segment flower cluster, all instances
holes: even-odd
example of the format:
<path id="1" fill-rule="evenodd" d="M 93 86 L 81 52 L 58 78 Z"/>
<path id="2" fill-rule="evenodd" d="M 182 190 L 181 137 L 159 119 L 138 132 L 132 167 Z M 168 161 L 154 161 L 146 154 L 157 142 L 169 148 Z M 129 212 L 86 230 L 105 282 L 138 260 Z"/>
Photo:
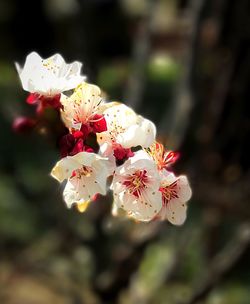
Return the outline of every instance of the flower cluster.
<path id="1" fill-rule="evenodd" d="M 178 157 L 177 153 L 163 149 L 163 145 L 156 141 L 156 128 L 153 122 L 137 114 L 130 108 L 124 104 L 116 102 L 106 101 L 99 87 L 86 82 L 86 77 L 81 75 L 81 63 L 75 62 L 67 65 L 61 55 L 57 54 L 47 59 L 42 59 L 37 53 L 33 52 L 27 56 L 23 69 L 16 63 L 17 70 L 24 90 L 29 92 L 27 103 L 36 106 L 36 116 L 41 115 L 47 107 L 52 108 L 58 113 L 67 131 L 59 140 L 61 158 L 51 171 L 51 176 L 61 183 L 66 180 L 66 184 L 63 194 L 64 201 L 68 207 L 75 205 L 81 213 L 85 211 L 89 204 L 96 199 L 98 194 L 105 195 L 109 187 L 113 192 L 113 204 L 112 213 L 116 215 L 122 213 L 138 221 L 148 222 L 155 219 L 166 220 L 176 225 L 182 225 L 186 218 L 187 202 L 191 196 L 191 190 L 186 176 L 175 176 L 170 168 Z M 32 119 L 20 122 L 20 126 L 25 125 L 32 126 Z M 124 212 L 120 212 L 122 208 Z"/>

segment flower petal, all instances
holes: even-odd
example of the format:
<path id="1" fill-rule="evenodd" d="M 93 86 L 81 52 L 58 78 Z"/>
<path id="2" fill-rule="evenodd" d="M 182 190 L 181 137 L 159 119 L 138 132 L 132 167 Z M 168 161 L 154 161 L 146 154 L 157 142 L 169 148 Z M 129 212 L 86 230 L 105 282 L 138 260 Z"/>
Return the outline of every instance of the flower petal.
<path id="1" fill-rule="evenodd" d="M 74 88 L 86 78 L 80 75 L 80 72 L 82 64 L 78 62 L 74 62 L 70 64 L 66 64 L 63 58 L 60 54 L 56 54 L 46 59 L 41 58 L 36 52 L 31 52 L 26 58 L 23 68 L 22 69 L 18 63 L 16 63 L 16 67 L 24 90 L 28 91 L 32 93 L 38 93 L 45 96 L 53 96 Z"/>
<path id="2" fill-rule="evenodd" d="M 51 176 L 60 182 L 71 177 L 73 171 L 79 168 L 79 162 L 72 157 L 66 157 L 58 161 L 54 167 L 51 172 Z"/>
<path id="3" fill-rule="evenodd" d="M 179 198 L 181 201 L 186 202 L 190 199 L 192 195 L 192 191 L 187 178 L 186 176 L 182 175 L 183 176 L 179 176 L 178 179 L 177 185 Z"/>
<path id="4" fill-rule="evenodd" d="M 166 207 L 166 216 L 169 222 L 170 222 L 175 225 L 181 225 L 185 222 L 186 218 L 187 207 L 186 203 L 182 203 L 181 201 L 174 199 L 169 202 Z"/>

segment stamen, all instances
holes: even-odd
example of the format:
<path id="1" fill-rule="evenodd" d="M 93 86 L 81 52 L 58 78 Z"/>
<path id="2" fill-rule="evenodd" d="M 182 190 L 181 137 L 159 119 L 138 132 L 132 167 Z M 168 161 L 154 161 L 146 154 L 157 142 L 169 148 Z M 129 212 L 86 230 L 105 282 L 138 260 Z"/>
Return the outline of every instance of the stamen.
<path id="1" fill-rule="evenodd" d="M 159 190 L 162 192 L 163 205 L 165 205 L 166 206 L 171 199 L 177 198 L 179 197 L 177 191 L 177 179 L 176 181 L 172 183 L 169 185 L 161 187 L 160 188 Z"/>
<path id="2" fill-rule="evenodd" d="M 141 193 L 141 191 L 145 188 L 148 181 L 147 172 L 146 170 L 139 170 L 137 171 L 131 175 L 127 176 L 126 180 L 122 183 L 128 188 L 128 191 L 137 197 L 139 197 Z"/>
<path id="3" fill-rule="evenodd" d="M 91 176 L 91 175 L 93 171 L 91 168 L 92 167 L 82 166 L 83 167 L 74 171 L 74 175 L 77 179 L 81 179 L 83 177 L 87 177 Z"/>
<path id="4" fill-rule="evenodd" d="M 155 161 L 159 170 L 161 170 L 166 169 L 166 168 L 177 160 L 179 156 L 179 154 L 175 152 L 171 151 L 167 151 L 165 150 L 163 145 L 157 142 L 155 142 L 150 148 L 146 149 L 147 152 Z"/>

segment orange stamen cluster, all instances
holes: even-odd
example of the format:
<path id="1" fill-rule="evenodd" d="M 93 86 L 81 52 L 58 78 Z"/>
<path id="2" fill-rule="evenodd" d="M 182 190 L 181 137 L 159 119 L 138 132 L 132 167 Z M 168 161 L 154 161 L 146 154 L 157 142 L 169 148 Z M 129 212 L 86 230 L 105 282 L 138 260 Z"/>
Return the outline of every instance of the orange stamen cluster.
<path id="1" fill-rule="evenodd" d="M 148 153 L 155 161 L 159 170 L 167 169 L 168 166 L 172 164 L 178 159 L 179 155 L 179 153 L 171 151 L 167 151 L 165 150 L 163 145 L 157 142 L 155 142 L 147 151 Z"/>

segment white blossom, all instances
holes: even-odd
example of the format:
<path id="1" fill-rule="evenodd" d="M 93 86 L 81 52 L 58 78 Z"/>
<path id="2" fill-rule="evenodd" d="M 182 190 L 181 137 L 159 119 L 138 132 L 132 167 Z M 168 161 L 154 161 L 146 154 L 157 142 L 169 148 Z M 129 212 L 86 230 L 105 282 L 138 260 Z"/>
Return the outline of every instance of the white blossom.
<path id="1" fill-rule="evenodd" d="M 127 160 L 124 164 L 120 166 L 116 169 L 111 187 L 114 193 L 114 204 L 113 211 L 119 208 L 124 209 L 130 217 L 140 221 L 149 221 L 153 219 L 160 210 L 162 206 L 161 199 L 161 192 L 159 191 L 160 185 L 160 177 L 155 163 L 148 157 L 147 153 L 141 150 L 135 153 L 135 155 Z"/>
<path id="2" fill-rule="evenodd" d="M 103 110 L 103 114 L 106 120 L 107 126 L 107 131 L 102 133 L 97 136 L 99 144 L 107 142 L 113 145 L 119 144 L 125 149 L 137 146 L 148 147 L 154 142 L 156 134 L 156 128 L 154 124 L 150 120 L 146 119 L 141 116 L 136 114 L 132 109 L 125 105 L 115 102 L 105 104 L 105 109 Z"/>
<path id="3" fill-rule="evenodd" d="M 167 219 L 171 223 L 175 225 L 181 225 L 185 222 L 186 218 L 187 206 L 186 202 L 191 198 L 192 193 L 187 177 L 183 175 L 177 177 L 172 173 L 168 172 L 167 170 L 163 170 L 161 177 L 161 183 L 160 190 L 162 194 L 162 207 L 156 218 L 163 220 Z"/>
<path id="4" fill-rule="evenodd" d="M 52 170 L 51 175 L 60 182 L 66 179 L 67 183 L 64 190 L 63 196 L 67 206 L 70 208 L 74 203 L 77 204 L 79 210 L 84 211 L 90 202 L 96 194 L 106 195 L 106 187 L 107 177 L 110 175 L 109 170 L 109 164 L 107 159 L 100 156 L 94 153 L 81 152 L 73 156 L 69 156 L 62 159 L 58 162 Z"/>
<path id="5" fill-rule="evenodd" d="M 92 122 L 95 123 L 95 115 L 99 113 L 99 108 L 102 103 L 101 91 L 98 86 L 86 83 L 81 83 L 75 90 L 73 94 L 69 97 L 62 95 L 61 100 L 63 107 L 61 111 L 61 116 L 63 121 L 68 128 L 80 129 L 82 124 L 88 124 Z"/>
<path id="6" fill-rule="evenodd" d="M 60 54 L 56 54 L 46 59 L 41 58 L 36 52 L 31 52 L 26 58 L 23 68 L 22 69 L 18 63 L 16 63 L 16 67 L 24 90 L 32 93 L 36 93 L 41 95 L 50 97 L 61 93 L 68 90 L 75 88 L 79 84 L 84 81 L 85 77 L 80 75 L 82 64 L 76 61 L 70 64 L 66 64 L 63 58 Z"/>

